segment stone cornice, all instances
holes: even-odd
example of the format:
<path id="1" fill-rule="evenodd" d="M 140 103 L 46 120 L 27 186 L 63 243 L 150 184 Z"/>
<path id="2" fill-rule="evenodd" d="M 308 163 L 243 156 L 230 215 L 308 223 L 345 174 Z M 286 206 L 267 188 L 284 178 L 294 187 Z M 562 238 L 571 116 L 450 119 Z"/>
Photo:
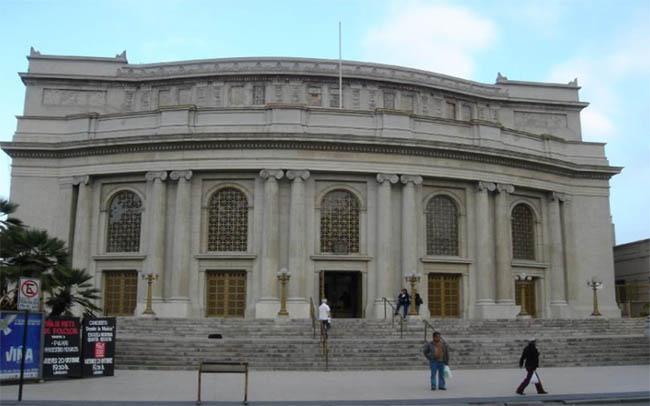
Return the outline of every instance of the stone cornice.
<path id="1" fill-rule="evenodd" d="M 183 134 L 160 136 L 155 139 L 144 136 L 56 143 L 36 143 L 10 142 L 0 143 L 0 147 L 12 158 L 46 159 L 58 159 L 131 153 L 198 150 L 259 149 L 330 151 L 357 153 L 375 153 L 459 160 L 527 169 L 577 178 L 608 179 L 622 171 L 620 167 L 593 165 L 581 165 L 545 157 L 479 146 L 433 141 L 398 140 L 384 139 L 378 140 L 374 137 L 357 137 L 353 138 L 321 135 L 317 136 L 302 135 L 298 137 L 294 134 L 261 134 L 238 135 L 229 136 L 224 134 L 213 137 L 206 135 L 198 139 L 187 139 Z"/>

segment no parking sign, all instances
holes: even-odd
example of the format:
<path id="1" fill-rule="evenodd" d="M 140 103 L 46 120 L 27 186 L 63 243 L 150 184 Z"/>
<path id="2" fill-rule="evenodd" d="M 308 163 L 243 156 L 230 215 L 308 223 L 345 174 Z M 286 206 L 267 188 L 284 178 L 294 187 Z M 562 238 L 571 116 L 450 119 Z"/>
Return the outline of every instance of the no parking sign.
<path id="1" fill-rule="evenodd" d="M 40 280 L 35 278 L 25 278 L 21 277 L 19 281 L 18 297 L 17 310 L 26 310 L 36 312 L 39 310 L 40 298 Z"/>

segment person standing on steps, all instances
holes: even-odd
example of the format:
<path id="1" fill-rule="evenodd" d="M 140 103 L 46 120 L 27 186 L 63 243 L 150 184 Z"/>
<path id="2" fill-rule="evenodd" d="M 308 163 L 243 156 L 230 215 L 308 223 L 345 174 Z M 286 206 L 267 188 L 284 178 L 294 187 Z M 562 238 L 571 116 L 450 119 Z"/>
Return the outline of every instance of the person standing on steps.
<path id="1" fill-rule="evenodd" d="M 446 384 L 444 374 L 445 365 L 446 367 L 449 362 L 449 356 L 447 344 L 442 338 L 440 332 L 433 332 L 432 341 L 425 344 L 423 348 L 423 353 L 429 362 L 430 364 L 431 375 L 430 380 L 432 390 L 440 389 L 441 390 L 446 390 Z M 437 383 L 436 380 L 436 374 L 437 376 Z"/>
<path id="2" fill-rule="evenodd" d="M 395 311 L 395 315 L 399 314 L 400 307 L 404 308 L 403 309 L 403 318 L 405 319 L 407 318 L 408 310 L 410 303 L 410 297 L 407 291 L 407 289 L 403 288 L 398 296 L 397 301 L 397 306 Z"/>
<path id="3" fill-rule="evenodd" d="M 323 298 L 319 307 L 319 320 L 326 332 L 330 327 L 331 311 L 329 306 L 327 303 L 327 299 Z"/>
<path id="4" fill-rule="evenodd" d="M 520 368 L 525 366 L 527 373 L 527 375 L 516 390 L 516 393 L 520 395 L 524 395 L 524 391 L 528 384 L 533 380 L 538 394 L 544 394 L 548 393 L 544 389 L 540 378 L 536 371 L 539 365 L 539 352 L 536 347 L 536 338 L 531 338 L 528 343 L 528 344 L 524 349 L 520 358 L 519 363 Z"/>
<path id="5" fill-rule="evenodd" d="M 423 301 L 419 293 L 416 293 L 414 299 L 416 308 L 416 312 L 419 316 L 420 307 L 423 303 Z"/>

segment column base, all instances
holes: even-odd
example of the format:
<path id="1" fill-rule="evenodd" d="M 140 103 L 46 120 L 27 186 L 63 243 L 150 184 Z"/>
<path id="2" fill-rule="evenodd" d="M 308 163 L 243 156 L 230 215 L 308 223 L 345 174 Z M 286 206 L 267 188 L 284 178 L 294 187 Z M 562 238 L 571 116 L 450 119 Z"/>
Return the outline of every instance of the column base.
<path id="1" fill-rule="evenodd" d="M 298 297 L 294 298 L 287 298 L 287 310 L 289 314 L 289 318 L 294 319 L 311 319 L 310 310 L 310 304 L 305 298 Z M 314 304 L 315 317 L 318 318 L 318 308 L 316 304 Z"/>
<path id="2" fill-rule="evenodd" d="M 551 318 L 558 319 L 567 319 L 571 318 L 571 310 L 566 302 L 551 302 L 550 307 L 550 314 Z"/>
<path id="3" fill-rule="evenodd" d="M 475 316 L 479 319 L 512 319 L 516 318 L 520 311 L 520 306 L 515 305 L 512 303 L 493 303 L 490 302 L 486 303 L 477 303 L 475 306 Z"/>
<path id="4" fill-rule="evenodd" d="M 280 303 L 279 299 L 275 298 L 263 298 L 258 301 L 255 305 L 255 319 L 275 319 L 278 315 L 280 308 Z"/>
<path id="5" fill-rule="evenodd" d="M 383 298 L 377 298 L 374 302 L 371 315 L 372 318 L 381 320 L 385 319 L 390 321 L 393 316 L 393 309 L 388 303 L 384 304 Z"/>
<path id="6" fill-rule="evenodd" d="M 173 318 L 185 318 L 189 317 L 189 313 L 190 303 L 189 298 L 183 297 L 178 298 L 173 298 L 162 301 L 158 299 L 152 301 L 152 309 L 156 315 L 144 315 L 142 313 L 146 307 L 146 303 L 138 303 L 134 315 L 148 317 Z"/>

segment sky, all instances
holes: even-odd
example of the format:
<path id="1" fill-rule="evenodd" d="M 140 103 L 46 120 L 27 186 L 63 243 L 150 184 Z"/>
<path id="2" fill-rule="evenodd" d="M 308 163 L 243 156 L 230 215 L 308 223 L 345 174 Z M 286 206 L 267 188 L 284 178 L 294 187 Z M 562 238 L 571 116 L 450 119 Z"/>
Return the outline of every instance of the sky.
<path id="1" fill-rule="evenodd" d="M 617 245 L 650 237 L 650 4 L 650 0 L 559 0 L 427 1 L 363 0 L 293 1 L 91 0 L 1 0 L 0 5 L 0 37 L 2 57 L 0 63 L 0 141 L 10 141 L 16 128 L 15 116 L 21 114 L 24 100 L 24 87 L 17 74 L 27 70 L 27 57 L 32 46 L 44 54 L 112 57 L 126 49 L 129 63 L 150 63 L 185 60 L 253 56 L 276 56 L 338 58 L 338 21 L 342 23 L 343 59 L 391 64 L 428 70 L 485 83 L 494 83 L 498 71 L 512 80 L 567 83 L 576 77 L 581 87 L 580 97 L 591 104 L 581 114 L 584 141 L 604 142 L 610 165 L 624 167 L 622 173 L 611 179 L 611 206 Z M 9 198 L 11 159 L 0 151 L 0 197 Z"/>

